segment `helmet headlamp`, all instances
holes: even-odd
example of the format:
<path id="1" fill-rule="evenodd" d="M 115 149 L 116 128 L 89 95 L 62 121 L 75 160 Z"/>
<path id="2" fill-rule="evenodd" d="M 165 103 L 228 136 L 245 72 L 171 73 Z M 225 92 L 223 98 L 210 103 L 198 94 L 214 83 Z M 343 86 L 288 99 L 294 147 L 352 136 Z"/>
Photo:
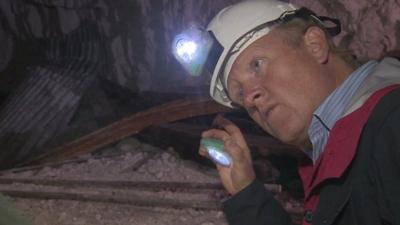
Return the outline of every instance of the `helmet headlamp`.
<path id="1" fill-rule="evenodd" d="M 231 68 L 238 55 L 252 43 L 261 37 L 269 33 L 273 26 L 284 23 L 296 18 L 300 18 L 306 20 L 313 20 L 317 24 L 325 28 L 330 35 L 334 36 L 341 32 L 339 20 L 327 17 L 319 16 L 305 8 L 299 8 L 289 3 L 275 0 L 255 0 L 253 1 L 244 1 L 227 7 L 219 12 L 210 23 L 206 29 L 199 28 L 199 26 L 193 25 L 177 36 L 174 40 L 172 47 L 174 56 L 191 76 L 200 76 L 205 68 L 211 74 L 210 95 L 218 102 L 229 107 L 233 107 L 232 103 L 228 95 L 226 85 Z M 326 26 L 328 21 L 332 26 Z"/>
<path id="2" fill-rule="evenodd" d="M 202 72 L 205 66 L 211 74 L 214 69 L 215 65 L 223 50 L 222 46 L 218 44 L 215 38 L 211 32 L 208 32 L 196 25 L 192 25 L 174 38 L 172 45 L 173 54 L 175 57 L 189 74 L 193 76 L 199 76 Z"/>

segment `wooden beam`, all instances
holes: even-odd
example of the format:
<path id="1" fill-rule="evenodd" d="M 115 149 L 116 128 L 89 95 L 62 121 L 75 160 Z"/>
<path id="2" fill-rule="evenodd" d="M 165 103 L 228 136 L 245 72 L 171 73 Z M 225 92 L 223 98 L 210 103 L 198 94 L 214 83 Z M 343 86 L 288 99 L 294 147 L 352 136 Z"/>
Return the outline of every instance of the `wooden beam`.
<path id="1" fill-rule="evenodd" d="M 182 144 L 182 145 L 187 144 L 186 139 L 191 141 L 197 138 L 200 139 L 201 132 L 210 128 L 203 125 L 196 125 L 179 122 L 174 123 L 162 124 L 158 126 L 154 126 L 150 128 L 148 134 L 140 134 L 146 137 L 144 138 L 150 140 L 155 140 L 159 142 L 165 142 L 161 144 L 167 144 L 172 146 Z M 278 140 L 266 134 L 263 135 L 259 134 L 254 134 L 243 132 L 243 134 L 250 148 L 255 149 L 263 156 L 274 155 L 288 155 L 297 158 L 303 157 L 303 154 L 300 149 L 292 145 L 285 144 Z M 236 121 L 231 119 L 234 123 Z"/>
<path id="2" fill-rule="evenodd" d="M 175 101 L 143 111 L 122 119 L 96 131 L 75 140 L 46 153 L 23 164 L 24 165 L 34 165 L 63 160 L 80 155 L 89 153 L 130 136 L 139 132 L 143 129 L 152 126 L 184 119 L 192 117 L 230 111 L 231 109 L 218 104 L 209 98 L 203 97 L 198 97 L 189 99 Z"/>

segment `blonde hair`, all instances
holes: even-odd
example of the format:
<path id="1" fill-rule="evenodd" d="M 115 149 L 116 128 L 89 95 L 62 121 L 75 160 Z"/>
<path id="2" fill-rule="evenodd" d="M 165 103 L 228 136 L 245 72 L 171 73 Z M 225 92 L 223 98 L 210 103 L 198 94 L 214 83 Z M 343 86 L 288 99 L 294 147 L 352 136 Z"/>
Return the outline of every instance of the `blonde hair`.
<path id="1" fill-rule="evenodd" d="M 277 25 L 276 27 L 279 31 L 283 31 L 284 35 L 283 34 L 284 40 L 288 44 L 294 47 L 299 47 L 302 45 L 303 35 L 307 32 L 308 28 L 313 27 L 311 26 L 316 26 L 324 31 L 330 49 L 333 53 L 341 58 L 345 62 L 353 68 L 356 68 L 360 66 L 360 63 L 352 53 L 351 51 L 343 47 L 339 47 L 335 45 L 331 36 L 325 27 L 320 23 L 313 19 L 304 20 L 306 19 L 295 18 L 287 22 Z"/>

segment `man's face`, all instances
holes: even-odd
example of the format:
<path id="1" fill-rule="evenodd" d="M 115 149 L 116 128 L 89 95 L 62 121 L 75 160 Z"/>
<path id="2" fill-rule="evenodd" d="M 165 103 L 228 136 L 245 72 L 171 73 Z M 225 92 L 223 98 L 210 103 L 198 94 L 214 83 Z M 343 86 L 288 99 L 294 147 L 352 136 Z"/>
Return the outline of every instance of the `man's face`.
<path id="1" fill-rule="evenodd" d="M 282 34 L 273 30 L 267 35 L 253 43 L 240 54 L 233 64 L 228 80 L 228 93 L 233 102 L 245 108 L 251 117 L 267 132 L 284 142 L 300 146 L 304 146 L 308 141 L 308 136 L 307 131 L 312 118 L 312 114 L 322 102 L 335 88 L 335 80 L 330 77 L 326 72 L 323 65 L 316 59 L 320 55 L 315 55 L 315 46 L 309 46 L 305 43 L 298 47 L 291 46 L 282 39 Z"/>

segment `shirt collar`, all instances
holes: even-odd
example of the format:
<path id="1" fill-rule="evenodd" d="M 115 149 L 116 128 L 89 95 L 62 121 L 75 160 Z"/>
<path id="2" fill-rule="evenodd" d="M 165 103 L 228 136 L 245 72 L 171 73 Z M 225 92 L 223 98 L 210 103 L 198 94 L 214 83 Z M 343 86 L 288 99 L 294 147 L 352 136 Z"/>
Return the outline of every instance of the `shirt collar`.
<path id="1" fill-rule="evenodd" d="M 314 113 L 308 132 L 313 148 L 305 151 L 308 156 L 315 162 L 322 153 L 325 147 L 330 131 L 338 119 L 339 120 L 343 115 L 345 110 L 351 99 L 367 76 L 369 75 L 373 68 L 377 65 L 377 61 L 373 60 L 366 63 L 351 73 L 351 74 L 337 89 L 328 96 L 316 110 Z"/>

